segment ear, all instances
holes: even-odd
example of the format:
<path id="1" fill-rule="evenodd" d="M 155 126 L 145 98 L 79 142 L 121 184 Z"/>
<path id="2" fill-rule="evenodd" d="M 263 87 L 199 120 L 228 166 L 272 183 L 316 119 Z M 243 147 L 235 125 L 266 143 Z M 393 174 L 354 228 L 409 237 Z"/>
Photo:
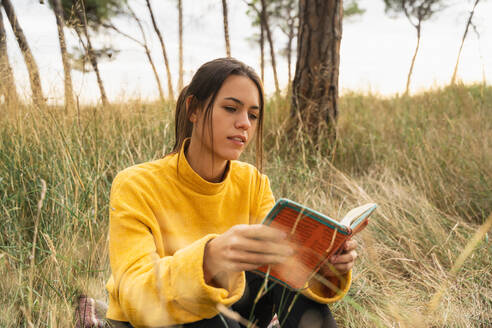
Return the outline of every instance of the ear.
<path id="1" fill-rule="evenodd" d="M 193 96 L 191 95 L 186 98 L 186 112 L 189 113 L 190 109 L 190 104 Z M 196 123 L 197 119 L 196 111 L 195 111 L 189 115 L 189 121 L 193 123 Z"/>

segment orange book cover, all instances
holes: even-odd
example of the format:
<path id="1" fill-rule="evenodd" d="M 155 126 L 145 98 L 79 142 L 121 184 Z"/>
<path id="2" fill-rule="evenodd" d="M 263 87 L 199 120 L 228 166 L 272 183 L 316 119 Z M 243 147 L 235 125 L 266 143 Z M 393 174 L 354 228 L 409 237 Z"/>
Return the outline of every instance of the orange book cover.
<path id="1" fill-rule="evenodd" d="M 326 258 L 330 257 L 339 251 L 343 243 L 365 227 L 369 216 L 378 205 L 372 203 L 366 204 L 353 209 L 339 222 L 325 215 L 288 199 L 279 199 L 275 205 L 263 221 L 262 223 L 288 233 L 290 241 L 294 244 L 295 254 L 283 264 L 261 267 L 255 272 L 268 276 L 269 279 L 282 284 L 292 289 L 301 289 L 306 288 L 308 282 Z"/>

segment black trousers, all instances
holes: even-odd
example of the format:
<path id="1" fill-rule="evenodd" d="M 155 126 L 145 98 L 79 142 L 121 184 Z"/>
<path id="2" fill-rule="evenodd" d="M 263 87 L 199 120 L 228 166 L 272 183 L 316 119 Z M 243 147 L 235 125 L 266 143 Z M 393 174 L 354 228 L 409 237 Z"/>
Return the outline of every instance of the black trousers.
<path id="1" fill-rule="evenodd" d="M 276 313 L 281 324 L 282 328 L 337 328 L 336 323 L 327 305 L 315 302 L 300 294 L 298 294 L 278 284 L 269 283 L 267 292 L 253 307 L 254 301 L 263 282 L 264 278 L 253 273 L 246 272 L 246 286 L 244 294 L 239 301 L 232 305 L 231 309 L 239 314 L 244 318 L 256 323 L 259 328 L 266 328 L 272 319 L 273 315 Z M 215 328 L 219 327 L 240 328 L 244 326 L 233 320 L 222 315 L 218 315 L 210 319 L 206 319 L 174 327 L 193 328 Z M 132 327 L 129 324 L 116 322 L 110 320 L 114 327 Z M 296 298 L 290 311 L 288 311 L 291 304 L 295 296 Z"/>

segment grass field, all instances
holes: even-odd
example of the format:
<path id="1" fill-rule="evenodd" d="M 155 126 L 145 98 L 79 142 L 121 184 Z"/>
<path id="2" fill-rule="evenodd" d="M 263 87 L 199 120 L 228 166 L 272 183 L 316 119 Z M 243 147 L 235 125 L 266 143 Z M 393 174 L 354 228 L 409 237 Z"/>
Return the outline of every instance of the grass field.
<path id="1" fill-rule="evenodd" d="M 472 85 L 435 90 L 409 97 L 383 97 L 350 93 L 340 98 L 340 114 L 336 149 L 329 155 L 317 153 L 303 140 L 292 141 L 281 133 L 288 113 L 288 100 L 269 101 L 265 131 L 265 153 L 264 170 L 270 178 L 275 197 L 286 197 L 311 206 L 334 217 L 339 216 L 355 205 L 370 201 L 379 203 L 379 207 L 369 226 L 358 239 L 361 246 L 349 295 L 331 307 L 341 327 L 492 327 L 492 245 L 486 234 L 491 225 L 492 199 L 492 87 Z M 117 172 L 128 166 L 160 157 L 171 149 L 173 141 L 172 105 L 144 104 L 137 101 L 105 108 L 89 106 L 67 114 L 61 108 L 0 107 L 0 307 L 0 327 L 68 327 L 72 325 L 74 301 L 80 292 L 105 300 L 105 283 L 110 274 L 107 247 L 108 199 L 111 182 Z"/>

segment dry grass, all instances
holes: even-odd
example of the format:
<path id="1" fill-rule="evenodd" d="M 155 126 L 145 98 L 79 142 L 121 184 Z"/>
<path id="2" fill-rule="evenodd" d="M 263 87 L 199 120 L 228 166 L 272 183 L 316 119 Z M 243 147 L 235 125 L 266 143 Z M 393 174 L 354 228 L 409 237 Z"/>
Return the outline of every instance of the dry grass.
<path id="1" fill-rule="evenodd" d="M 486 327 L 492 325 L 492 282 L 491 243 L 481 238 L 462 265 L 451 272 L 459 256 L 492 209 L 492 89 L 478 86 L 461 86 L 426 93 L 411 97 L 381 99 L 370 95 L 350 94 L 342 97 L 338 142 L 335 153 L 328 156 L 315 152 L 304 140 L 290 141 L 281 134 L 288 101 L 270 102 L 265 136 L 266 152 L 265 170 L 271 180 L 274 193 L 309 205 L 332 216 L 339 216 L 355 205 L 369 201 L 377 202 L 380 206 L 370 224 L 359 239 L 361 247 L 352 287 L 348 297 L 331 307 L 341 327 Z M 159 157 L 170 149 L 173 139 L 171 106 L 135 102 L 104 108 L 83 108 L 67 115 L 59 108 L 36 109 L 31 107 L 11 108 L 1 107 L 0 130 L 0 190 L 2 227 L 0 231 L 0 327 L 66 327 L 71 325 L 74 297 L 82 292 L 101 299 L 106 299 L 104 286 L 109 274 L 107 247 L 108 195 L 112 179 L 118 171 L 133 164 Z M 46 195 L 39 212 L 34 257 L 32 258 L 36 221 L 43 180 L 47 183 Z M 429 305 L 433 295 L 443 296 L 434 308 Z"/>

